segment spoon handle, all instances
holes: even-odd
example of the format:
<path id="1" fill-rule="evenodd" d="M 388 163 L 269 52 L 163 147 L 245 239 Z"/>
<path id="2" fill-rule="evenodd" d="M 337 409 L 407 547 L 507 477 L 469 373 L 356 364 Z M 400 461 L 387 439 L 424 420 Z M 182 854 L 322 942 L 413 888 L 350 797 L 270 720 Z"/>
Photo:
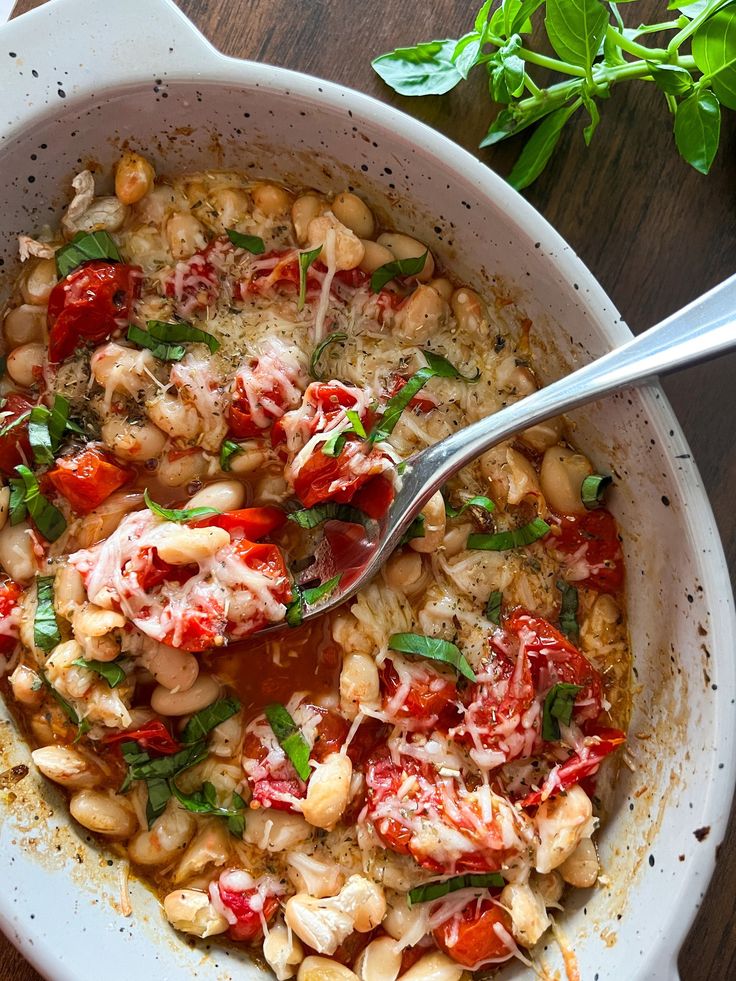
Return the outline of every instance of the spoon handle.
<path id="1" fill-rule="evenodd" d="M 465 428 L 421 452 L 410 461 L 402 489 L 395 502 L 403 513 L 405 508 L 414 512 L 425 503 L 433 493 L 464 466 L 501 441 L 531 426 L 621 389 L 642 384 L 658 376 L 717 356 L 736 347 L 736 274 L 685 307 L 622 346 L 529 396 Z M 406 523 L 401 521 L 402 529 L 392 529 L 397 540 Z"/>

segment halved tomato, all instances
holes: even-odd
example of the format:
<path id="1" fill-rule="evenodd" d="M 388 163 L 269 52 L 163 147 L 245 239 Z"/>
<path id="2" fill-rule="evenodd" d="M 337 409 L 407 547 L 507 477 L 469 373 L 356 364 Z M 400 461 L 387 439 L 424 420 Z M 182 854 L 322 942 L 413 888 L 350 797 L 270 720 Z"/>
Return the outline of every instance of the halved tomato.
<path id="1" fill-rule="evenodd" d="M 78 453 L 57 459 L 54 468 L 46 475 L 58 492 L 68 500 L 74 512 L 81 515 L 87 514 L 95 509 L 115 491 L 134 477 L 134 471 L 124 467 L 117 462 L 107 453 L 97 447 L 87 447 Z"/>
<path id="2" fill-rule="evenodd" d="M 551 531 L 543 540 L 545 546 L 560 555 L 570 571 L 569 581 L 574 585 L 579 585 L 607 593 L 616 593 L 622 588 L 624 579 L 624 560 L 616 522 L 612 514 L 603 507 L 578 515 L 565 515 L 556 519 Z"/>
<path id="3" fill-rule="evenodd" d="M 434 929 L 433 935 L 438 946 L 450 957 L 462 966 L 471 969 L 476 969 L 483 965 L 505 961 L 513 955 L 513 948 L 509 946 L 507 937 L 511 937 L 511 918 L 507 911 L 491 900 L 487 899 L 479 901 L 473 900 L 464 909 L 447 920 Z"/>

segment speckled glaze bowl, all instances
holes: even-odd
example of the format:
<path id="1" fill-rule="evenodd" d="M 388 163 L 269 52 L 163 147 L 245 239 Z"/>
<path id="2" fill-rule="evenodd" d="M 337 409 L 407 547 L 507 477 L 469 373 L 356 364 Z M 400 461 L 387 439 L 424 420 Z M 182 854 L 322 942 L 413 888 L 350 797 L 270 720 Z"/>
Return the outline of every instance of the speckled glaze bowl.
<path id="1" fill-rule="evenodd" d="M 54 0 L 0 29 L 2 84 L 0 139 L 3 208 L 0 213 L 0 263 L 9 277 L 15 272 L 17 235 L 58 219 L 72 175 L 93 160 L 107 171 L 126 142 L 153 158 L 159 171 L 227 166 L 324 188 L 353 186 L 397 226 L 426 238 L 459 275 L 479 288 L 504 293 L 533 323 L 537 366 L 548 380 L 628 339 L 631 334 L 594 278 L 545 220 L 493 173 L 438 133 L 361 94 L 285 70 L 229 59 L 216 52 L 168 0 Z M 729 580 L 711 511 L 685 441 L 661 390 L 655 387 L 616 397 L 575 414 L 576 438 L 599 465 L 617 475 L 612 504 L 623 530 L 627 554 L 630 623 L 636 668 L 628 768 L 623 766 L 601 838 L 601 861 L 609 884 L 574 896 L 561 924 L 584 979 L 671 979 L 677 977 L 676 956 L 707 885 L 726 823 L 734 779 L 734 618 Z M 120 914 L 117 863 L 72 824 L 60 796 L 33 773 L 9 792 L 0 790 L 0 926 L 41 972 L 57 981 L 126 981 L 130 979 L 258 979 L 266 975 L 241 952 L 188 945 L 167 926 L 155 897 L 137 883 L 132 886 L 133 917 Z M 0 771 L 30 758 L 0 705 Z M 551 944 L 544 960 L 561 969 L 559 951 Z M 526 977 L 524 967 L 510 966 L 503 977 Z"/>

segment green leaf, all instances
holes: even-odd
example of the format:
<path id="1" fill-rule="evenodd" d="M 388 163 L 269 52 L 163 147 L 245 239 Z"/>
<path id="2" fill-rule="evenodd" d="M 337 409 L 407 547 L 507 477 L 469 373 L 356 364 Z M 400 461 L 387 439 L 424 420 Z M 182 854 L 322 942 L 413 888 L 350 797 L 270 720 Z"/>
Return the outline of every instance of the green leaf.
<path id="1" fill-rule="evenodd" d="M 30 413 L 28 428 L 29 439 L 36 466 L 52 466 L 54 462 L 54 455 L 48 425 L 50 414 L 49 409 L 41 405 L 33 408 Z"/>
<path id="2" fill-rule="evenodd" d="M 303 588 L 297 585 L 293 586 L 294 599 L 287 605 L 286 621 L 289 626 L 296 627 L 302 622 L 304 614 L 304 607 L 316 605 L 322 599 L 334 591 L 342 576 L 338 575 L 315 587 Z"/>
<path id="3" fill-rule="evenodd" d="M 242 839 L 244 834 L 246 821 L 245 814 L 246 806 L 246 802 L 237 792 L 233 791 L 231 802 L 231 807 L 236 813 L 231 816 L 227 819 L 227 824 L 229 832 L 236 838 Z"/>
<path id="4" fill-rule="evenodd" d="M 15 526 L 24 520 L 27 515 L 27 508 L 25 502 L 25 486 L 23 482 L 20 478 L 11 478 L 9 482 L 10 486 L 9 515 L 11 526 Z"/>
<path id="5" fill-rule="evenodd" d="M 165 520 L 178 523 L 182 523 L 200 519 L 222 513 L 214 507 L 198 507 L 187 509 L 168 509 L 158 504 L 151 499 L 146 487 L 144 494 L 144 501 L 148 508 L 154 513 Z"/>
<path id="6" fill-rule="evenodd" d="M 98 231 L 90 233 L 80 231 L 65 245 L 56 251 L 55 258 L 57 273 L 60 278 L 65 277 L 84 262 L 101 259 L 116 262 L 122 262 L 120 254 L 114 241 L 106 231 Z"/>
<path id="7" fill-rule="evenodd" d="M 172 779 L 169 784 L 171 791 L 185 810 L 195 813 L 220 817 L 228 819 L 228 827 L 231 819 L 240 818 L 243 823 L 240 835 L 244 829 L 244 813 L 245 803 L 240 795 L 233 793 L 230 808 L 222 807 L 217 803 L 217 790 L 211 782 L 205 782 L 200 789 L 188 794 L 183 793 Z"/>
<path id="8" fill-rule="evenodd" d="M 675 114 L 674 131 L 676 145 L 680 154 L 694 169 L 704 174 L 708 173 L 718 148 L 720 136 L 720 106 L 715 94 L 707 90 L 696 90 L 693 94 L 678 104 Z"/>
<path id="9" fill-rule="evenodd" d="M 39 576 L 36 580 L 36 595 L 37 601 L 34 619 L 34 645 L 47 653 L 61 642 L 61 636 L 54 608 L 54 584 L 55 576 Z"/>
<path id="10" fill-rule="evenodd" d="M 547 100 L 540 103 L 531 103 L 527 108 L 521 109 L 520 104 L 512 105 L 498 113 L 484 138 L 479 145 L 482 148 L 494 145 L 521 132 L 551 113 L 556 110 L 554 104 L 550 105 Z"/>
<path id="11" fill-rule="evenodd" d="M 245 250 L 255 255 L 259 255 L 265 253 L 265 245 L 264 240 L 260 237 L 241 233 L 233 229 L 227 229 L 226 233 L 230 242 L 238 248 Z"/>
<path id="12" fill-rule="evenodd" d="M 297 310 L 302 311 L 306 301 L 307 279 L 308 269 L 319 256 L 322 250 L 321 244 L 314 249 L 309 251 L 300 252 L 298 256 L 299 272 L 299 292 L 297 306 Z"/>
<path id="13" fill-rule="evenodd" d="M 711 86 L 720 103 L 731 109 L 736 109 L 736 4 L 731 3 L 704 22 L 695 34 L 692 43 L 692 54 L 697 66 L 710 81 Z"/>
<path id="14" fill-rule="evenodd" d="M 600 48 L 609 20 L 609 12 L 599 0 L 547 0 L 545 23 L 547 34 L 555 53 L 565 62 L 588 69 L 592 64 Z"/>
<path id="15" fill-rule="evenodd" d="M 346 340 L 348 335 L 346 333 L 336 332 L 329 335 L 315 347 L 310 359 L 309 372 L 310 376 L 317 381 L 322 380 L 322 375 L 318 370 L 318 364 L 322 354 L 328 346 L 334 343 Z"/>
<path id="16" fill-rule="evenodd" d="M 524 89 L 525 67 L 524 60 L 517 54 L 522 44 L 521 37 L 517 33 L 503 46 L 496 52 L 493 62 L 489 64 L 489 68 L 494 65 L 491 74 L 491 89 L 494 101 L 508 103 L 512 98 L 520 96 Z"/>
<path id="17" fill-rule="evenodd" d="M 581 490 L 580 494 L 582 502 L 587 509 L 595 509 L 602 505 L 604 493 L 608 486 L 612 484 L 612 477 L 605 475 L 594 474 L 585 478 L 581 485 Z"/>
<path id="18" fill-rule="evenodd" d="M 463 79 L 467 79 L 469 73 L 477 63 L 479 58 L 482 54 L 482 36 L 478 33 L 474 32 L 464 36 L 458 41 L 452 56 L 452 61 Z"/>
<path id="19" fill-rule="evenodd" d="M 63 515 L 41 492 L 37 479 L 26 465 L 18 465 L 15 469 L 23 483 L 23 502 L 29 514 L 41 535 L 49 541 L 56 541 L 66 529 L 66 522 Z"/>
<path id="20" fill-rule="evenodd" d="M 445 501 L 445 512 L 448 517 L 452 518 L 456 518 L 460 516 L 472 507 L 480 507 L 491 513 L 495 508 L 494 502 L 488 497 L 478 495 L 471 498 L 463 503 L 460 508 L 456 508 Z"/>
<path id="21" fill-rule="evenodd" d="M 669 95 L 678 96 L 684 95 L 692 89 L 694 81 L 690 73 L 685 68 L 675 65 L 646 61 L 653 80 L 660 90 Z"/>
<path id="22" fill-rule="evenodd" d="M 310 748 L 302 733 L 285 707 L 278 703 L 272 703 L 264 708 L 264 713 L 275 735 L 277 740 L 291 762 L 300 778 L 304 781 L 308 780 L 311 773 L 309 764 Z"/>
<path id="23" fill-rule="evenodd" d="M 500 889 L 505 885 L 505 881 L 499 873 L 474 873 L 456 876 L 441 881 L 425 883 L 410 890 L 407 897 L 409 906 L 432 901 L 459 890 L 471 888 L 486 889 Z"/>
<path id="24" fill-rule="evenodd" d="M 561 593 L 561 604 L 559 620 L 561 632 L 570 639 L 573 643 L 577 643 L 579 638 L 579 626 L 577 620 L 578 604 L 579 606 L 578 590 L 563 580 L 558 580 L 556 584 Z"/>
<path id="25" fill-rule="evenodd" d="M 514 33 L 525 33 L 531 31 L 530 19 L 534 12 L 543 4 L 544 0 L 503 0 L 491 18 L 489 26 L 492 34 L 502 37 L 509 37 Z"/>
<path id="26" fill-rule="evenodd" d="M 208 751 L 204 742 L 198 742 L 181 750 L 174 754 L 153 759 L 148 758 L 148 754 L 140 754 L 138 761 L 129 764 L 129 781 L 160 779 L 169 780 L 200 762 L 207 757 Z M 125 746 L 132 744 L 124 743 L 121 747 Z M 137 746 L 133 741 L 132 745 Z"/>
<path id="27" fill-rule="evenodd" d="M 342 451 L 347 440 L 347 435 L 356 435 L 365 440 L 367 434 L 359 415 L 355 410 L 350 409 L 346 409 L 346 416 L 348 420 L 348 425 L 341 429 L 336 429 L 322 445 L 321 452 L 325 455 L 332 457 L 338 457 Z"/>
<path id="28" fill-rule="evenodd" d="M 149 829 L 151 828 L 154 822 L 163 812 L 171 796 L 171 791 L 168 780 L 162 778 L 152 778 L 146 782 L 148 794 L 146 809 L 147 820 Z"/>
<path id="29" fill-rule="evenodd" d="M 362 525 L 367 528 L 373 520 L 362 511 L 350 505 L 327 502 L 308 509 L 300 509 L 289 514 L 287 519 L 295 522 L 300 528 L 311 529 L 328 520 L 335 520 Z"/>
<path id="30" fill-rule="evenodd" d="M 554 685 L 546 696 L 543 709 L 543 715 L 542 736 L 545 741 L 556 741 L 560 739 L 560 722 L 566 725 L 570 724 L 576 696 L 582 687 L 572 684 L 560 683 Z"/>
<path id="31" fill-rule="evenodd" d="M 373 60 L 372 67 L 383 81 L 398 93 L 409 96 L 430 95 L 441 95 L 453 88 L 463 77 L 452 60 L 458 41 L 451 39 L 446 39 L 420 43 L 412 47 L 398 48 Z"/>
<path id="32" fill-rule="evenodd" d="M 181 742 L 186 746 L 194 744 L 203 739 L 218 725 L 235 715 L 241 708 L 241 704 L 237 698 L 224 698 L 216 701 L 193 715 L 188 722 L 181 736 Z"/>
<path id="33" fill-rule="evenodd" d="M 372 274 L 370 282 L 371 288 L 374 293 L 378 293 L 389 282 L 397 276 L 415 276 L 422 272 L 428 253 L 427 249 L 421 256 L 393 260 L 377 268 Z"/>
<path id="34" fill-rule="evenodd" d="M 501 591 L 496 590 L 492 591 L 486 604 L 485 615 L 488 620 L 496 625 L 500 625 L 502 608 L 503 596 Z"/>
<path id="35" fill-rule="evenodd" d="M 475 31 L 480 34 L 484 33 L 488 20 L 489 14 L 495 0 L 485 0 L 485 1 L 477 12 L 474 24 Z"/>
<path id="36" fill-rule="evenodd" d="M 89 731 L 90 725 L 87 721 L 80 718 L 74 708 L 54 687 L 48 679 L 44 671 L 37 667 L 36 670 L 39 675 L 44 686 L 50 693 L 71 723 L 79 727 L 79 729 L 76 742 L 85 732 Z"/>
<path id="37" fill-rule="evenodd" d="M 466 548 L 470 549 L 502 551 L 526 546 L 544 537 L 550 531 L 550 527 L 542 518 L 536 518 L 522 527 L 492 534 L 473 534 L 468 537 Z"/>
<path id="38" fill-rule="evenodd" d="M 231 461 L 233 457 L 243 452 L 243 447 L 230 439 L 226 439 L 221 446 L 219 460 L 221 469 L 225 472 L 231 472 Z"/>
<path id="39" fill-rule="evenodd" d="M 422 348 L 421 353 L 425 358 L 434 376 L 439 377 L 461 380 L 467 383 L 472 384 L 478 382 L 481 376 L 480 369 L 476 369 L 476 373 L 472 376 L 466 376 L 461 373 L 457 367 L 448 360 L 442 356 Z"/>
<path id="40" fill-rule="evenodd" d="M 156 358 L 163 361 L 180 361 L 186 353 L 186 348 L 180 344 L 171 344 L 161 343 L 155 340 L 151 333 L 131 324 L 128 329 L 127 338 L 130 342 L 136 344 L 140 347 L 149 349 Z"/>
<path id="41" fill-rule="evenodd" d="M 411 633 L 397 633 L 389 637 L 388 645 L 390 649 L 404 653 L 412 654 L 449 664 L 470 681 L 476 681 L 476 676 L 473 670 L 460 650 L 455 644 L 439 638 Z"/>
<path id="42" fill-rule="evenodd" d="M 527 142 L 507 179 L 511 186 L 518 190 L 525 188 L 537 178 L 546 165 L 560 137 L 562 129 L 565 124 L 579 107 L 582 100 L 578 99 L 570 105 L 556 110 L 550 114 L 541 122 Z"/>
<path id="43" fill-rule="evenodd" d="M 106 662 L 94 660 L 87 660 L 83 658 L 78 658 L 72 662 L 73 664 L 93 672 L 101 676 L 108 684 L 110 688 L 114 688 L 126 680 L 127 676 L 126 672 L 118 661 Z"/>
<path id="44" fill-rule="evenodd" d="M 154 356 L 162 360 L 178 361 L 183 357 L 185 350 L 182 345 L 193 343 L 204 343 L 213 354 L 220 348 L 220 342 L 211 334 L 183 321 L 168 322 L 148 320 L 146 332 L 133 324 L 129 326 L 127 337 L 130 341 L 151 350 Z"/>

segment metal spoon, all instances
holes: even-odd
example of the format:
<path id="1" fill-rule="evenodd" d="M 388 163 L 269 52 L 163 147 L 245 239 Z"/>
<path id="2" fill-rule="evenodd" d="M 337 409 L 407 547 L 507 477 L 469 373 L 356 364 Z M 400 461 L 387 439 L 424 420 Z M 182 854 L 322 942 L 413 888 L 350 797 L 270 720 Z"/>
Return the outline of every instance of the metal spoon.
<path id="1" fill-rule="evenodd" d="M 341 573 L 341 579 L 331 594 L 313 606 L 304 606 L 304 620 L 337 607 L 370 581 L 397 546 L 428 499 L 463 467 L 498 443 L 538 423 L 622 389 L 644 384 L 663 374 L 710 359 L 736 347 L 736 279 L 735 275 L 626 344 L 521 400 L 459 431 L 409 458 L 405 463 L 398 491 L 385 516 L 368 532 L 353 543 L 348 560 L 340 566 L 333 565 L 328 574 Z M 270 630 L 281 628 L 284 624 L 276 624 L 263 629 Z"/>

